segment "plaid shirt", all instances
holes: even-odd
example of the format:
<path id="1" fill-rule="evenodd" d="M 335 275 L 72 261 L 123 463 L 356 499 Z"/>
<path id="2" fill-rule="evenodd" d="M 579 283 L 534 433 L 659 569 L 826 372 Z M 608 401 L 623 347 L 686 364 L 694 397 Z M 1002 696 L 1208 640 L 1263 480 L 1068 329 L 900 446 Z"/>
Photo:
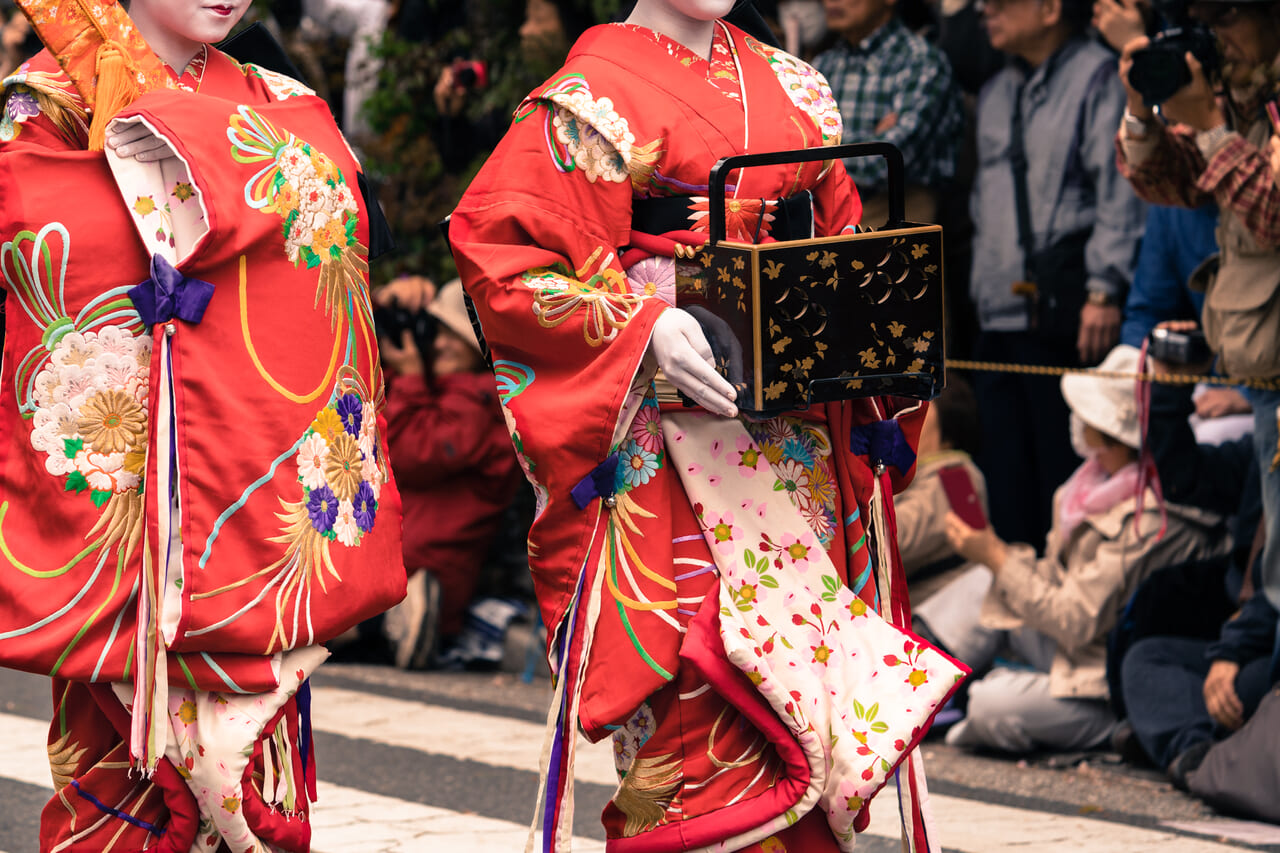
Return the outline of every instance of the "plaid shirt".
<path id="1" fill-rule="evenodd" d="M 880 140 L 892 143 L 902 151 L 908 183 L 939 189 L 955 176 L 957 152 L 965 130 L 961 98 L 947 58 L 930 43 L 910 31 L 896 17 L 856 46 L 844 41 L 814 58 L 812 65 L 827 78 L 841 111 L 844 126 L 843 139 L 848 142 Z M 844 162 L 859 191 L 865 194 L 878 194 L 887 188 L 887 168 L 882 158 L 856 158 Z M 876 133 L 875 127 L 891 112 L 897 115 L 896 125 L 882 133 Z"/>
<path id="2" fill-rule="evenodd" d="M 1260 246 L 1280 247 L 1280 189 L 1268 155 L 1237 132 L 1228 133 L 1207 159 L 1196 143 L 1194 133 L 1189 127 L 1152 125 L 1148 136 L 1140 140 L 1128 139 L 1122 127 L 1117 139 L 1118 165 L 1139 196 L 1153 203 L 1190 207 L 1216 201 L 1220 209 L 1233 211 Z M 1256 125 L 1235 116 L 1235 126 L 1249 133 Z M 1265 114 L 1256 121 L 1267 122 Z"/>

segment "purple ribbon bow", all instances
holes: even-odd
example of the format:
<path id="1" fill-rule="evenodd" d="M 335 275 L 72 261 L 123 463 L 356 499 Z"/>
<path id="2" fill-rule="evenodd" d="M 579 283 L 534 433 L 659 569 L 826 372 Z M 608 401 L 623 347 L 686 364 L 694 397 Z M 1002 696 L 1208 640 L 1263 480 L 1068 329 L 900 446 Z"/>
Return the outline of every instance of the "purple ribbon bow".
<path id="1" fill-rule="evenodd" d="M 884 420 L 863 424 L 852 428 L 850 436 L 850 451 L 859 456 L 866 455 L 872 468 L 881 463 L 897 468 L 900 473 L 905 475 L 916 459 L 916 455 L 907 442 L 899 424 L 896 420 Z"/>
<path id="2" fill-rule="evenodd" d="M 571 495 L 580 510 L 585 509 L 588 504 L 597 497 L 604 498 L 614 495 L 617 490 L 616 480 L 619 461 L 619 453 L 614 453 L 597 466 L 571 490 Z"/>
<path id="3" fill-rule="evenodd" d="M 128 294 L 144 323 L 150 326 L 176 318 L 192 324 L 199 324 L 214 291 L 214 285 L 209 282 L 187 277 L 177 270 L 163 256 L 156 254 L 151 259 L 151 278 L 130 289 Z"/>

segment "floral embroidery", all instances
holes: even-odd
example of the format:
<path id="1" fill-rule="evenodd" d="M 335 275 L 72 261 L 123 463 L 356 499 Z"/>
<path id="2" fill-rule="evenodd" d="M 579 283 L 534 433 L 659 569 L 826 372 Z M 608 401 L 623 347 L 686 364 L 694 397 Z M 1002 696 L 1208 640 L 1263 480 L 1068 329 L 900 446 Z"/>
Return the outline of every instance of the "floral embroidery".
<path id="1" fill-rule="evenodd" d="M 240 106 L 230 120 L 231 155 L 239 163 L 264 166 L 246 183 L 245 196 L 249 206 L 263 213 L 279 215 L 284 221 L 285 250 L 290 261 L 307 269 L 320 269 L 319 285 L 327 313 L 335 323 L 339 312 L 345 311 L 348 295 L 353 295 L 368 316 L 368 297 L 363 285 L 367 269 L 367 249 L 358 242 L 359 206 L 339 167 L 327 155 L 291 134 L 283 135 L 269 121 L 247 106 Z"/>
<path id="2" fill-rule="evenodd" d="M 95 505 L 101 506 L 114 494 L 136 491 L 141 483 L 146 445 L 151 342 L 150 335 L 134 335 L 119 326 L 105 326 L 94 332 L 65 331 L 52 349 L 48 365 L 35 375 L 33 448 L 46 454 L 45 469 L 52 475 L 66 477 L 66 491 L 80 493 L 88 491 Z"/>
<path id="3" fill-rule="evenodd" d="M 630 433 L 632 440 L 642 448 L 655 454 L 660 454 L 664 447 L 664 443 L 661 428 L 659 410 L 655 399 L 651 402 L 647 399 L 637 412 L 632 424 Z"/>
<path id="4" fill-rule="evenodd" d="M 647 703 L 642 703 L 624 725 L 613 732 L 615 766 L 621 779 L 625 776 L 640 749 L 652 736 L 656 731 L 656 722 L 651 709 Z"/>
<path id="5" fill-rule="evenodd" d="M 63 74 L 29 71 L 29 63 L 23 63 L 18 70 L 0 83 L 0 88 L 4 93 L 4 105 L 0 112 L 0 142 L 11 142 L 20 135 L 24 122 L 44 114 L 65 137 L 74 138 L 77 129 L 87 130 L 86 113 L 79 96 L 69 79 Z"/>
<path id="6" fill-rule="evenodd" d="M 842 131 L 842 121 L 838 106 L 826 79 L 808 64 L 784 51 L 762 43 L 748 35 L 747 42 L 749 47 L 768 62 L 793 104 L 808 115 L 821 134 L 824 145 L 834 145 L 839 143 Z"/>
<path id="7" fill-rule="evenodd" d="M 777 480 L 773 488 L 786 492 L 792 503 L 804 517 L 823 548 L 829 548 L 837 531 L 836 506 L 836 488 L 832 466 L 830 441 L 823 429 L 797 418 L 782 416 L 762 422 L 746 422 L 746 427 L 754 443 L 739 439 L 739 471 L 746 474 L 757 460 L 753 452 L 754 446 L 767 459 Z"/>
<path id="8" fill-rule="evenodd" d="M 288 76 L 254 64 L 245 64 L 243 68 L 246 76 L 262 80 L 276 100 L 281 101 L 294 97 L 316 95 L 315 91 L 309 88 L 300 82 Z"/>
<path id="9" fill-rule="evenodd" d="M 757 243 L 770 234 L 778 202 L 774 200 L 758 199 L 727 199 L 725 204 L 726 226 L 726 239 L 740 242 Z M 690 207 L 691 230 L 701 232 L 709 232 L 709 198 L 698 197 Z"/>
<path id="10" fill-rule="evenodd" d="M 551 83 L 539 94 L 526 100 L 516 112 L 516 122 L 523 121 L 535 112 L 540 105 L 547 104 L 547 138 L 553 142 L 552 153 L 558 169 L 563 172 L 581 170 L 591 183 L 603 179 L 609 182 L 620 183 L 631 178 L 632 149 L 636 140 L 626 119 L 618 114 L 608 97 L 594 98 L 586 81 L 580 74 L 566 74 Z M 637 166 L 651 173 L 656 161 L 655 142 L 644 148 L 645 162 Z"/>
<path id="11" fill-rule="evenodd" d="M 673 307 L 676 303 L 676 268 L 674 259 L 657 256 L 639 261 L 627 270 L 627 279 L 632 292 L 641 297 L 657 297 Z"/>
<path id="12" fill-rule="evenodd" d="M 659 455 L 642 448 L 636 441 L 631 441 L 621 452 L 618 470 L 618 488 L 634 488 L 648 482 L 655 474 L 659 467 Z"/>

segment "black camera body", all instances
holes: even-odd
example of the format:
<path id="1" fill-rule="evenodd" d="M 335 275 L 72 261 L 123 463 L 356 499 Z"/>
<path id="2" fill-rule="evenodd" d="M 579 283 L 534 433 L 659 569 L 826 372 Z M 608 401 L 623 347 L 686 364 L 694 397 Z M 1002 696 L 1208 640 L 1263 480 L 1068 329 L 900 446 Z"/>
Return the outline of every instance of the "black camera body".
<path id="1" fill-rule="evenodd" d="M 1191 74 L 1184 55 L 1189 52 L 1197 59 L 1209 80 L 1215 76 L 1221 64 L 1216 37 L 1208 27 L 1192 19 L 1188 12 L 1188 0 L 1165 0 L 1156 4 L 1156 10 L 1167 25 L 1151 37 L 1149 46 L 1133 53 L 1128 83 L 1142 96 L 1146 106 L 1153 107 L 1166 101 L 1177 91 L 1191 82 Z"/>
<path id="2" fill-rule="evenodd" d="M 1197 365 L 1207 363 L 1212 357 L 1212 352 L 1202 331 L 1198 329 L 1187 331 L 1177 331 L 1164 328 L 1154 328 L 1148 336 L 1148 352 L 1151 357 L 1166 364 L 1187 365 Z"/>
<path id="3" fill-rule="evenodd" d="M 404 330 L 409 331 L 420 354 L 427 363 L 431 361 L 438 320 L 424 308 L 413 312 L 394 301 L 387 306 L 374 306 L 373 316 L 375 331 L 378 337 L 387 339 L 397 347 L 401 345 Z"/>

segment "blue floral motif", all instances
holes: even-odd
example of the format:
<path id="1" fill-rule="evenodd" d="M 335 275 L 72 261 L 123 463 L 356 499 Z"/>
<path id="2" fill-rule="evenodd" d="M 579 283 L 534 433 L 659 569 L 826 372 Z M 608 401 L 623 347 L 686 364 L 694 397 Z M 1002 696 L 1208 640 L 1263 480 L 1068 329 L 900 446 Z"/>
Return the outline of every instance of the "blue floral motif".
<path id="1" fill-rule="evenodd" d="M 356 523 L 362 532 L 368 532 L 373 528 L 377 509 L 377 503 L 372 488 L 369 483 L 366 481 L 361 483 L 353 500 L 354 516 Z"/>
<path id="2" fill-rule="evenodd" d="M 326 484 L 311 490 L 307 500 L 307 509 L 311 524 L 320 534 L 325 534 L 332 530 L 333 525 L 337 518 L 339 501 L 329 486 Z"/>
<path id="3" fill-rule="evenodd" d="M 346 393 L 337 402 L 336 410 L 346 432 L 355 438 L 359 438 L 362 422 L 363 401 L 356 393 Z"/>
<path id="4" fill-rule="evenodd" d="M 785 459 L 790 459 L 799 462 L 806 468 L 813 468 L 815 464 L 814 456 L 807 442 L 797 438 L 787 439 L 783 447 L 783 455 Z"/>
<path id="5" fill-rule="evenodd" d="M 651 480 L 660 466 L 658 455 L 645 449 L 638 442 L 631 440 L 621 452 L 618 465 L 618 481 L 619 491 L 624 491 L 644 484 Z"/>

